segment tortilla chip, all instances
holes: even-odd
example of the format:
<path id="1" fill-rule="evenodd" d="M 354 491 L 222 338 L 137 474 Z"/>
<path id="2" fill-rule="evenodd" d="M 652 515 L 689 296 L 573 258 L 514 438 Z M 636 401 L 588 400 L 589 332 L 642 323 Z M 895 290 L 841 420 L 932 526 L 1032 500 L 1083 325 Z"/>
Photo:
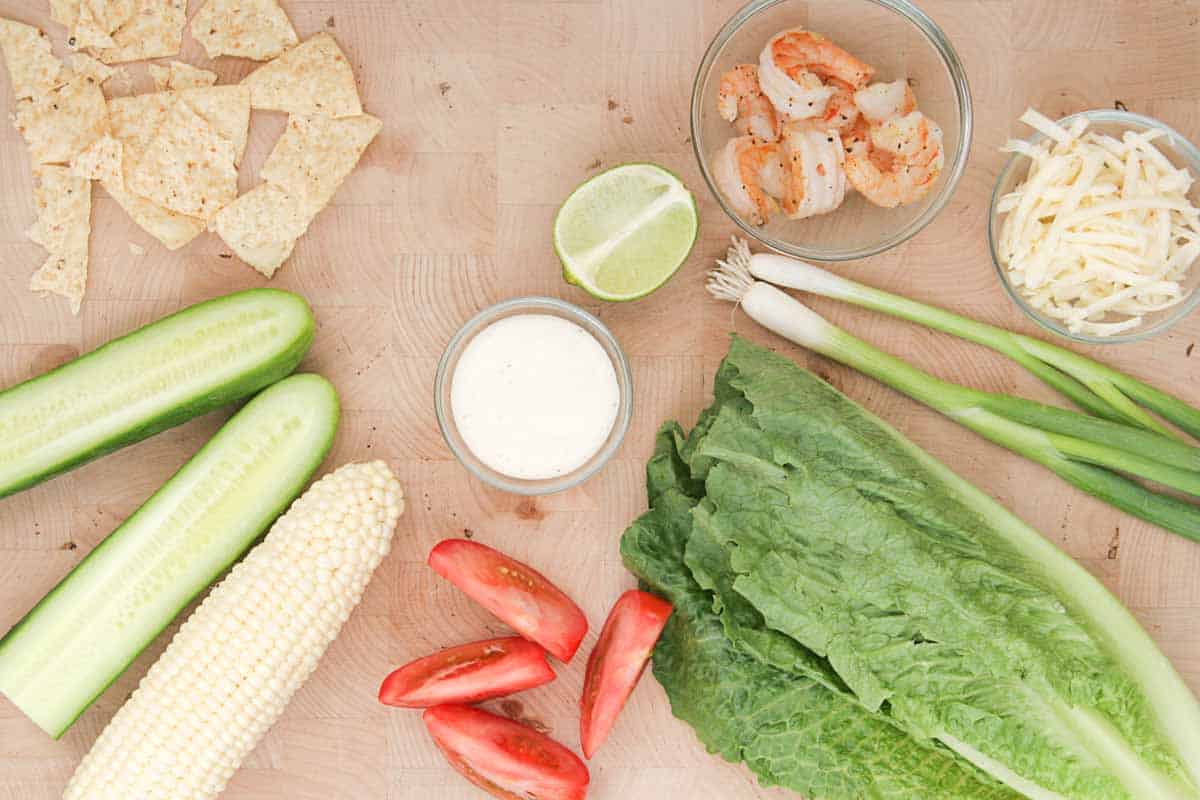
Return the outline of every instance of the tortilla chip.
<path id="1" fill-rule="evenodd" d="M 215 132 L 233 144 L 235 151 L 235 164 L 239 164 L 247 146 L 251 108 L 249 91 L 246 87 L 235 84 L 182 90 L 176 94 L 185 101 L 212 127 Z"/>
<path id="2" fill-rule="evenodd" d="M 71 32 L 70 45 L 75 48 L 113 48 L 117 46 L 111 34 L 130 22 L 137 8 L 137 0 L 81 0 L 78 5 L 77 17 Z"/>
<path id="3" fill-rule="evenodd" d="M 51 16 L 54 21 L 69 28 L 75 25 L 80 13 L 80 0 L 50 0 Z"/>
<path id="4" fill-rule="evenodd" d="M 209 220 L 222 208 L 237 198 L 237 179 L 236 156 L 234 144 L 223 137 L 184 100 L 177 100 L 156 136 L 134 168 L 126 176 L 126 184 L 129 189 L 163 207 L 188 216 Z"/>
<path id="5" fill-rule="evenodd" d="M 65 297 L 68 301 L 73 315 L 78 315 L 86 289 L 88 262 L 88 254 L 85 250 L 70 252 L 62 255 L 54 254 L 48 257 L 41 267 L 31 276 L 29 290 L 42 295 L 55 294 Z"/>
<path id="6" fill-rule="evenodd" d="M 169 67 L 156 64 L 149 64 L 148 70 L 154 82 L 156 91 L 161 92 L 169 89 L 171 71 Z"/>
<path id="7" fill-rule="evenodd" d="M 183 90 L 179 92 L 163 92 L 115 98 L 109 102 L 110 123 L 114 136 L 121 140 L 126 149 L 126 155 L 138 159 L 153 139 L 176 102 L 182 98 L 219 134 L 234 144 L 238 161 L 244 152 L 248 136 L 250 112 L 248 89 L 237 85 L 226 85 Z"/>
<path id="8" fill-rule="evenodd" d="M 108 103 L 109 119 L 112 135 L 122 143 L 126 157 L 136 161 L 150 144 L 176 101 L 176 95 L 169 93 L 151 93 L 139 95 L 112 98 Z"/>
<path id="9" fill-rule="evenodd" d="M 178 250 L 204 231 L 205 222 L 164 208 L 128 190 L 125 176 L 134 168 L 152 141 L 178 98 L 175 93 L 158 93 L 116 98 L 109 102 L 111 134 L 121 145 L 123 153 L 120 175 L 102 179 L 103 187 L 137 224 L 170 250 Z"/>
<path id="10" fill-rule="evenodd" d="M 34 163 L 54 163 L 65 164 L 109 130 L 107 106 L 99 85 L 94 78 L 85 75 L 74 77 L 65 85 L 45 95 L 19 101 L 17 107 L 17 128 L 27 142 Z"/>
<path id="11" fill-rule="evenodd" d="M 87 211 L 90 207 L 90 187 L 85 179 L 71 175 L 67 167 L 52 165 L 37 165 L 33 171 L 35 204 L 38 216 L 33 226 L 27 233 L 30 239 L 51 252 L 64 252 L 70 249 L 77 249 L 80 243 L 78 227 L 81 220 L 87 228 Z M 81 243 L 86 247 L 86 236 Z"/>
<path id="12" fill-rule="evenodd" d="M 84 53 L 75 53 L 70 58 L 70 68 L 74 74 L 93 78 L 98 84 L 102 84 L 116 73 L 115 69 L 104 64 Z"/>
<path id="13" fill-rule="evenodd" d="M 363 113 L 352 68 L 333 38 L 328 33 L 319 33 L 246 77 L 241 83 L 251 89 L 251 105 L 257 109 L 284 111 L 295 114 L 321 114 L 337 118 L 358 116 Z"/>
<path id="14" fill-rule="evenodd" d="M 71 161 L 70 170 L 72 175 L 90 180 L 109 181 L 123 180 L 123 170 L 122 166 L 123 150 L 121 142 L 108 133 L 94 142 Z"/>
<path id="15" fill-rule="evenodd" d="M 99 59 L 108 64 L 165 57 L 177 55 L 181 50 L 183 28 L 186 23 L 186 0 L 137 0 L 137 8 L 128 22 L 111 35 L 116 47 L 99 50 Z"/>
<path id="16" fill-rule="evenodd" d="M 177 250 L 189 243 L 205 230 L 205 221 L 174 212 L 157 205 L 148 199 L 139 196 L 128 190 L 122 173 L 120 180 L 103 181 L 102 185 L 111 197 L 126 211 L 136 224 L 160 242 L 170 251 Z"/>
<path id="17" fill-rule="evenodd" d="M 226 55 L 264 61 L 275 58 L 300 41 L 286 14 L 276 0 L 208 0 L 195 16 L 191 26 L 192 34 L 204 47 L 210 58 Z"/>
<path id="18" fill-rule="evenodd" d="M 305 233 L 313 217 L 305 212 L 303 200 L 270 183 L 264 183 L 244 194 L 217 214 L 211 227 L 241 259 L 269 279 L 292 253 L 297 239 Z"/>
<path id="19" fill-rule="evenodd" d="M 49 38 L 37 28 L 5 19 L 0 19 L 0 42 L 14 94 L 18 100 L 44 95 L 64 84 L 69 77 L 58 59 L 53 55 Z"/>
<path id="20" fill-rule="evenodd" d="M 66 167 L 40 165 L 34 168 L 35 187 L 34 194 L 39 217 L 27 235 L 51 255 L 31 278 L 30 291 L 58 294 L 68 298 L 74 315 L 78 313 L 85 292 L 88 262 L 88 242 L 90 234 L 91 186 L 86 179 L 72 176 Z"/>
<path id="21" fill-rule="evenodd" d="M 172 61 L 168 66 L 153 64 L 148 68 L 158 91 L 176 90 L 212 87 L 216 82 L 218 77 L 216 73 L 195 67 L 179 61 Z"/>
<path id="22" fill-rule="evenodd" d="M 382 128 L 382 121 L 369 115 L 336 119 L 318 115 L 310 116 L 292 115 L 285 130 L 262 168 L 261 177 L 303 200 L 307 211 L 314 217 L 330 202 L 343 181 L 354 169 L 364 151 Z"/>

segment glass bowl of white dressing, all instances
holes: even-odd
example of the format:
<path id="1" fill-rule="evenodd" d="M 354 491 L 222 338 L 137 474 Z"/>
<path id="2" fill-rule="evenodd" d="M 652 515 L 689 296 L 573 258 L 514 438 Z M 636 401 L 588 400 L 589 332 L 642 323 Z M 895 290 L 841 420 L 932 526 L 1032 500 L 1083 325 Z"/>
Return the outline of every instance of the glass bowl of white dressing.
<path id="1" fill-rule="evenodd" d="M 495 488 L 521 495 L 545 495 L 569 489 L 593 476 L 619 448 L 632 417 L 632 379 L 629 364 L 616 338 L 599 319 L 571 303 L 547 297 L 520 297 L 491 306 L 468 321 L 450 341 L 438 366 L 435 385 L 435 408 L 440 429 L 453 455 L 476 477 Z"/>

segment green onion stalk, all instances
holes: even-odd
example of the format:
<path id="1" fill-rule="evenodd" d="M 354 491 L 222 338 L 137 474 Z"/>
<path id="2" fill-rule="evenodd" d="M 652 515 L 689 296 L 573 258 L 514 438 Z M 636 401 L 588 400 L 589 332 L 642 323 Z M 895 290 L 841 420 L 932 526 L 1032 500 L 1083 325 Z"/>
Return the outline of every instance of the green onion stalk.
<path id="1" fill-rule="evenodd" d="M 1148 411 L 1154 411 L 1188 433 L 1200 434 L 1200 410 L 1131 377 L 1065 349 L 853 282 L 808 264 L 772 254 L 751 255 L 745 242 L 735 242 L 726 260 L 710 275 L 709 292 L 720 299 L 739 303 L 751 318 L 787 339 L 873 377 L 940 412 L 991 441 L 1047 467 L 1078 488 L 1126 512 L 1200 542 L 1200 507 L 1172 496 L 1156 492 L 1127 476 L 1138 477 L 1193 496 L 1200 496 L 1200 449 L 1179 438 Z M 845 301 L 903 318 L 987 346 L 1013 359 L 1090 414 L 1067 410 L 1004 394 L 973 389 L 939 379 L 833 325 L 776 286 L 783 286 Z"/>

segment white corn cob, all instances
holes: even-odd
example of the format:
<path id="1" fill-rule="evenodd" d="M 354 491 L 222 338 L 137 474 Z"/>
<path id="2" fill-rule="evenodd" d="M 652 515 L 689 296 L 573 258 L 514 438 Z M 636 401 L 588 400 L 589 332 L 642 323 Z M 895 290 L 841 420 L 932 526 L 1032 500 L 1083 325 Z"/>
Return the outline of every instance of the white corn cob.
<path id="1" fill-rule="evenodd" d="M 96 741 L 65 790 L 64 800 L 210 800 L 218 795 L 310 674 L 360 599 L 373 572 L 387 552 L 404 503 L 402 489 L 385 463 L 346 465 L 315 483 L 272 527 L 267 536 L 203 601 Z"/>

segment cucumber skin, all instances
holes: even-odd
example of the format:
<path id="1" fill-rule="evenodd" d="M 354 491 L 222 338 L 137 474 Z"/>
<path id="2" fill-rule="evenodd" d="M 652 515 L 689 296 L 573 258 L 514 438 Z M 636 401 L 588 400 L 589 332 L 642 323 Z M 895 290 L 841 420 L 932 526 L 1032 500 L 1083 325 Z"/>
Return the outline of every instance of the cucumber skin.
<path id="1" fill-rule="evenodd" d="M 329 433 L 293 492 L 270 507 L 266 522 L 253 539 L 249 540 L 241 551 L 232 553 L 210 582 L 200 587 L 175 610 L 171 617 L 146 640 L 138 644 L 120 670 L 83 705 L 75 716 L 58 730 L 42 729 L 56 740 L 60 739 L 108 688 L 119 679 L 154 640 L 177 619 L 182 611 L 216 582 L 261 539 L 278 518 L 305 489 L 331 449 L 340 421 L 340 400 L 333 385 L 317 374 L 305 373 L 288 378 L 289 381 L 318 381 L 324 384 L 331 398 L 332 419 Z M 212 447 L 214 442 L 220 443 L 221 430 L 202 446 L 194 455 L 119 526 L 112 532 L 28 611 L 0 640 L 0 659 L 4 658 L 7 646 L 45 604 L 49 603 L 70 578 L 95 555 L 103 552 L 127 524 L 135 519 L 141 511 L 168 489 L 175 475 Z M 244 407 L 248 409 L 261 394 Z"/>
<path id="2" fill-rule="evenodd" d="M 277 289 L 261 288 L 236 292 L 192 305 L 110 341 L 91 351 L 44 374 L 5 389 L 0 395 L 39 384 L 70 370 L 74 365 L 102 356 L 108 348 L 149 331 L 161 323 L 232 298 L 258 295 L 292 299 L 304 309 L 307 321 L 304 331 L 284 352 L 238 379 L 228 382 L 193 402 L 179 404 L 131 429 L 116 435 L 92 448 L 19 480 L 0 487 L 0 499 L 24 490 L 125 447 L 253 394 L 285 378 L 296 369 L 315 338 L 315 320 L 310 306 L 300 295 Z"/>

